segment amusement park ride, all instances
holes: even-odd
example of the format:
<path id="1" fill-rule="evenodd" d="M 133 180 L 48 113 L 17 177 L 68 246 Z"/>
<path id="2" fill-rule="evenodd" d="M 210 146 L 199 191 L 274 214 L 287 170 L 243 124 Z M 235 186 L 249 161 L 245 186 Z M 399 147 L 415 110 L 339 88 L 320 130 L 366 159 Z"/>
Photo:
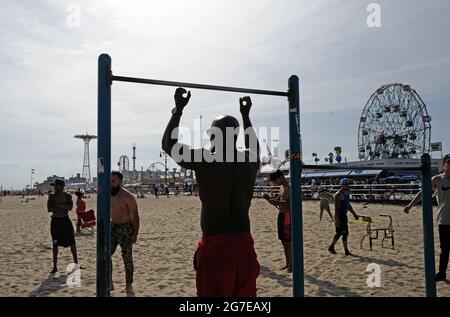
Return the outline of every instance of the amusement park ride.
<path id="1" fill-rule="evenodd" d="M 369 99 L 364 108 L 360 119 L 358 133 L 358 148 L 360 160 L 388 159 L 404 158 L 411 159 L 416 159 L 420 158 L 422 154 L 430 152 L 431 125 L 431 116 L 429 115 L 425 104 L 415 90 L 408 85 L 396 83 L 384 85 L 376 90 Z"/>
<path id="2" fill-rule="evenodd" d="M 339 145 L 323 159 L 328 164 L 339 163 L 343 165 L 367 166 L 369 167 L 378 166 L 382 169 L 387 168 L 418 165 L 422 154 L 442 150 L 441 142 L 431 144 L 431 118 L 425 104 L 419 95 L 410 85 L 395 83 L 381 86 L 371 95 L 364 108 L 359 121 L 358 132 L 358 161 L 348 162 L 341 157 L 342 149 Z M 281 169 L 287 172 L 289 168 L 289 155 L 283 161 L 275 163 L 269 152 L 270 161 L 262 167 L 262 173 L 265 175 L 275 169 Z M 435 174 L 439 170 L 440 159 L 432 159 L 431 165 Z M 315 164 L 320 161 L 317 153 L 312 154 Z M 437 149 L 433 148 L 433 144 L 439 147 Z"/>

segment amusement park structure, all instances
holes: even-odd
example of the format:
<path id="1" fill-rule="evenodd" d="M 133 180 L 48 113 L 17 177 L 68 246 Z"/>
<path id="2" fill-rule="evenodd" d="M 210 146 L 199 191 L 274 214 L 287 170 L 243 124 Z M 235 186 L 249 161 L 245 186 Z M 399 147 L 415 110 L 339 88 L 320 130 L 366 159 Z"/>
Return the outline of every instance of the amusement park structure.
<path id="1" fill-rule="evenodd" d="M 89 153 L 89 144 L 92 139 L 97 139 L 97 136 L 93 135 L 89 135 L 86 131 L 86 134 L 79 135 L 75 135 L 74 138 L 80 139 L 84 141 L 84 155 L 82 171 L 82 177 L 85 178 L 87 183 L 91 182 L 90 164 Z"/>
<path id="2" fill-rule="evenodd" d="M 126 155 L 122 155 L 117 163 L 119 171 L 120 172 L 123 174 L 128 171 L 129 171 L 129 159 Z"/>
<path id="3" fill-rule="evenodd" d="M 433 145 L 442 150 L 440 142 L 431 144 L 431 118 L 424 102 L 415 90 L 408 85 L 397 83 L 383 85 L 374 92 L 366 103 L 359 121 L 358 132 L 358 161 L 350 162 L 340 162 L 342 149 L 339 145 L 334 148 L 336 155 L 331 152 L 323 160 L 331 165 L 335 165 L 345 169 L 345 166 L 367 167 L 368 171 L 357 172 L 350 170 L 339 169 L 315 173 L 314 169 L 304 169 L 302 176 L 303 182 L 308 182 L 314 179 L 324 181 L 329 181 L 338 177 L 365 177 L 373 179 L 387 169 L 392 178 L 406 176 L 404 171 L 396 171 L 396 167 L 400 168 L 420 165 L 420 158 L 422 154 L 434 151 Z M 262 166 L 259 178 L 261 184 L 274 169 L 281 169 L 289 178 L 289 154 L 286 154 L 285 160 L 275 166 L 269 164 Z M 431 159 L 432 175 L 439 173 L 441 159 Z M 319 160 L 317 152 L 312 154 L 316 164 Z M 407 172 L 409 178 L 419 174 L 418 172 Z M 372 169 L 378 167 L 377 171 Z"/>
<path id="4" fill-rule="evenodd" d="M 395 83 L 381 86 L 371 95 L 364 108 L 359 122 L 358 135 L 358 156 L 360 160 L 388 159 L 401 158 L 416 159 L 420 158 L 422 154 L 430 152 L 431 129 L 431 116 L 429 115 L 425 104 L 416 91 L 408 85 Z"/>

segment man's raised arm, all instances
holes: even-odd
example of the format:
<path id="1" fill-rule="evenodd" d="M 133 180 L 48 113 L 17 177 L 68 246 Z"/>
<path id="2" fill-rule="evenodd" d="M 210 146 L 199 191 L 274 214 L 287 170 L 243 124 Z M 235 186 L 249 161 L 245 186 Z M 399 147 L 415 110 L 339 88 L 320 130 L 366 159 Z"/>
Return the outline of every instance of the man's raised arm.
<path id="1" fill-rule="evenodd" d="M 189 146 L 178 142 L 180 120 L 184 108 L 187 104 L 191 96 L 191 93 L 182 88 L 177 88 L 174 97 L 176 106 L 172 111 L 172 115 L 167 126 L 162 139 L 162 149 L 180 166 L 187 169 L 195 170 L 197 166 L 195 159 L 198 155 L 202 159 L 202 153 L 203 149 L 194 150 Z M 182 96 L 186 93 L 186 97 Z"/>
<path id="2" fill-rule="evenodd" d="M 240 98 L 240 111 L 242 116 L 244 128 L 245 146 L 246 149 L 256 154 L 256 158 L 257 162 L 260 162 L 260 149 L 259 142 L 254 129 L 250 120 L 249 115 L 252 104 L 250 97 L 246 96 L 247 97 Z M 256 145 L 256 149 L 250 147 Z"/>
<path id="3" fill-rule="evenodd" d="M 178 129 L 183 110 L 189 101 L 191 96 L 190 91 L 188 92 L 182 88 L 177 88 L 174 96 L 176 107 L 172 111 L 172 115 L 166 128 L 163 136 L 162 143 L 162 148 L 166 153 L 170 155 L 172 154 L 172 150 L 175 145 L 178 141 L 178 132 L 172 137 L 172 133 L 174 129 Z M 182 96 L 187 93 L 186 97 Z"/>

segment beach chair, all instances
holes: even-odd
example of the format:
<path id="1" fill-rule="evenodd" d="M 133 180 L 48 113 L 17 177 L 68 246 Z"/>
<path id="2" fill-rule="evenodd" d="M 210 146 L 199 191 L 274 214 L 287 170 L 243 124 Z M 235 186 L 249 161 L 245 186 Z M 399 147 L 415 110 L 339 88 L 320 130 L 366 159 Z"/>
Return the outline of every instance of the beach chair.
<path id="1" fill-rule="evenodd" d="M 77 215 L 79 218 L 81 222 L 80 225 L 80 229 L 83 230 L 87 230 L 92 231 L 96 225 L 96 219 L 94 209 L 93 211 L 92 209 L 85 212 L 79 213 Z"/>
<path id="2" fill-rule="evenodd" d="M 361 220 L 366 223 L 366 233 L 363 237 L 360 242 L 360 248 L 363 248 L 363 242 L 366 237 L 370 238 L 369 239 L 369 245 L 371 251 L 373 245 L 372 240 L 377 240 L 380 236 L 381 231 L 383 235 L 381 242 L 382 249 L 384 246 L 384 239 L 390 239 L 391 241 L 392 249 L 394 249 L 394 231 L 392 217 L 384 214 L 380 214 L 379 216 L 385 219 L 388 219 L 388 222 L 384 221 L 373 221 L 371 217 L 367 216 L 361 216 Z"/>

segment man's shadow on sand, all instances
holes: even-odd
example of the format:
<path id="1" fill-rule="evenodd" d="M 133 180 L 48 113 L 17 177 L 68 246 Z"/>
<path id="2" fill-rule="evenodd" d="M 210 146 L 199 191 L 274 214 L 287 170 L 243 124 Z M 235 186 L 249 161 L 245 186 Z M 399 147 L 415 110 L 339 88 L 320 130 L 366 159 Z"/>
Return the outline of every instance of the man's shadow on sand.
<path id="1" fill-rule="evenodd" d="M 30 292 L 29 295 L 31 297 L 46 297 L 59 290 L 67 286 L 66 285 L 67 274 L 62 274 L 58 277 L 54 276 L 56 275 L 52 273 L 50 273 L 46 279 L 42 281 L 38 288 Z"/>
<path id="2" fill-rule="evenodd" d="M 305 275 L 305 279 L 309 282 L 318 286 L 319 290 L 318 296 L 322 297 L 325 296 L 333 296 L 360 297 L 360 295 L 351 291 L 351 289 L 344 287 L 340 287 L 330 282 L 321 280 L 309 275 Z M 261 265 L 260 272 L 261 276 L 273 279 L 277 281 L 281 285 L 285 287 L 293 287 L 293 282 L 290 276 L 283 275 L 273 271 L 269 268 Z"/>
<path id="3" fill-rule="evenodd" d="M 376 264 L 388 266 L 393 267 L 398 267 L 413 268 L 417 268 L 416 266 L 412 266 L 405 263 L 399 262 L 391 259 L 389 260 L 384 260 L 365 256 L 357 255 L 352 255 L 352 258 L 358 259 L 359 261 L 369 263 L 376 263 Z"/>

